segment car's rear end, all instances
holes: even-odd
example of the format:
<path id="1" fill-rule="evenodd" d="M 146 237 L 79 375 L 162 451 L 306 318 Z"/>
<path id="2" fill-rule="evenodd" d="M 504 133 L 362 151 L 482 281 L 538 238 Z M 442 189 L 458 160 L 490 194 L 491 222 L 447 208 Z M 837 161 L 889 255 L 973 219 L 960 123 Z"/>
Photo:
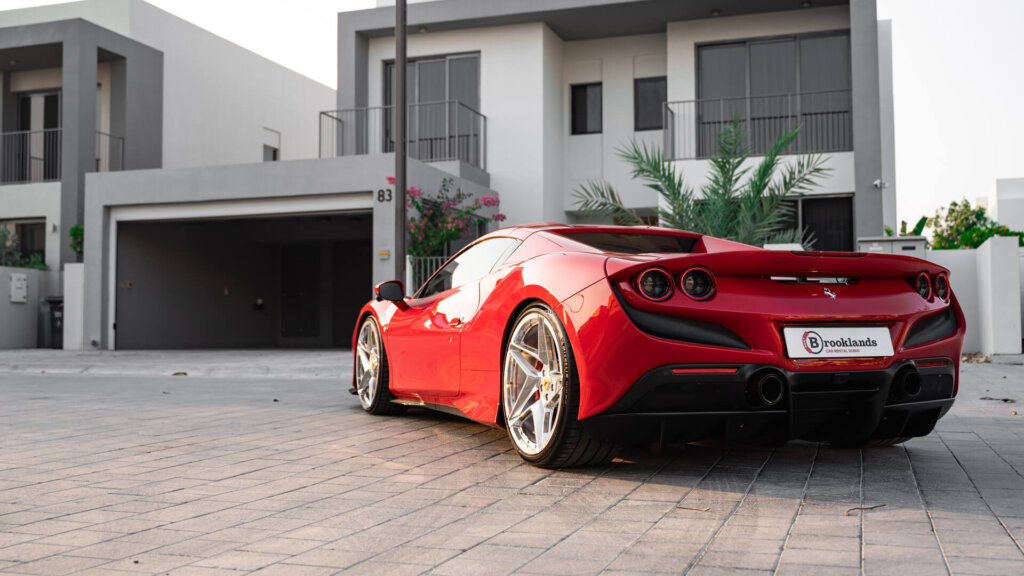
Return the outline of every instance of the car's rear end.
<path id="1" fill-rule="evenodd" d="M 963 315 L 949 286 L 948 270 L 916 258 L 868 254 L 765 251 L 705 238 L 688 254 L 611 255 L 607 261 L 608 283 L 591 286 L 565 304 L 576 330 L 582 389 L 579 415 L 592 435 L 612 441 L 694 439 L 718 434 L 755 439 L 801 438 L 846 443 L 892 440 L 928 434 L 956 396 L 960 352 L 965 328 Z"/>

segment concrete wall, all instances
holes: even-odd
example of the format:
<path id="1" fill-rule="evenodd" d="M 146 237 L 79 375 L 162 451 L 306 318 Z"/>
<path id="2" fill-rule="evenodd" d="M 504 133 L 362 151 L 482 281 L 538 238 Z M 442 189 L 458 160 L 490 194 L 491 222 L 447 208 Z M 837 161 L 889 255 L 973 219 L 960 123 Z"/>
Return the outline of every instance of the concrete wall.
<path id="1" fill-rule="evenodd" d="M 564 81 L 559 89 L 561 96 L 558 106 L 559 129 L 565 140 L 563 163 L 565 167 L 564 183 L 550 192 L 563 197 L 563 210 L 576 210 L 572 192 L 588 180 L 604 179 L 614 187 L 627 205 L 637 208 L 652 208 L 658 205 L 657 194 L 632 178 L 629 165 L 618 157 L 617 149 L 627 144 L 633 139 L 660 147 L 663 140 L 663 130 L 634 131 L 634 79 L 666 75 L 666 34 L 653 34 L 568 42 L 564 43 Z M 602 82 L 602 134 L 571 135 L 571 84 Z"/>
<path id="2" fill-rule="evenodd" d="M 37 344 L 37 336 L 40 300 L 40 285 L 42 276 L 39 271 L 19 268 L 0 267 L 0 349 L 36 348 Z M 27 289 L 27 301 L 23 303 L 16 303 L 11 301 L 11 275 L 26 275 L 28 284 Z"/>
<path id="3" fill-rule="evenodd" d="M 334 90 L 219 37 L 140 0 L 131 0 L 131 37 L 164 52 L 164 167 L 171 168 L 257 162 L 262 161 L 264 127 L 279 132 L 281 136 L 281 160 L 316 158 L 319 152 L 319 112 L 335 108 Z"/>
<path id="4" fill-rule="evenodd" d="M 1021 282 L 1020 253 L 1016 238 L 993 237 L 976 250 L 933 250 L 928 252 L 928 259 L 949 269 L 951 284 L 964 312 L 967 324 L 967 331 L 964 344 L 964 352 L 981 352 L 987 355 L 998 354 L 1021 354 Z"/>

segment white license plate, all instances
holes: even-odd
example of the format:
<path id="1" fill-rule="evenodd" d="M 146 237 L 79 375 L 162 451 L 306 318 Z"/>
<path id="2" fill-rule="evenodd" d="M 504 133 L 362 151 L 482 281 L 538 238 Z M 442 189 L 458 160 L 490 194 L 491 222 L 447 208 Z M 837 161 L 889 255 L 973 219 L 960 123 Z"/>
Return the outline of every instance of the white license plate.
<path id="1" fill-rule="evenodd" d="M 789 358 L 833 358 L 856 357 L 886 357 L 894 355 L 889 329 L 884 327 L 784 327 L 783 333 Z"/>

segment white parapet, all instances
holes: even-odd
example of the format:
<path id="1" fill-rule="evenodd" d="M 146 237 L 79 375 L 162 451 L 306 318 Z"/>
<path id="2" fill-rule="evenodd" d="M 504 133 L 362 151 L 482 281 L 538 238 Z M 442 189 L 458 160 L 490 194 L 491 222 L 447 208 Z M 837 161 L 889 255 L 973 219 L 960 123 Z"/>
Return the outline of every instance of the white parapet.
<path id="1" fill-rule="evenodd" d="M 981 352 L 987 355 L 998 354 L 1021 354 L 1021 254 L 1016 237 L 992 237 L 976 250 L 929 250 L 926 258 L 949 269 L 952 288 L 963 310 L 967 325 L 963 352 Z"/>

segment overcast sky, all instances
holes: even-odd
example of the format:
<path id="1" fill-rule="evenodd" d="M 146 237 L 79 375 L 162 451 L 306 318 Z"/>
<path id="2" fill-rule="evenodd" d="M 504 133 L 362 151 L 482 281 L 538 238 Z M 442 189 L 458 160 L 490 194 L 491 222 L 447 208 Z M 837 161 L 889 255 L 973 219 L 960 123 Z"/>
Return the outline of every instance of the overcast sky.
<path id="1" fill-rule="evenodd" d="M 921 215 L 932 215 L 936 208 L 965 197 L 972 201 L 991 192 L 996 178 L 1024 177 L 1024 32 L 1024 0 L 877 0 L 879 18 L 893 20 L 895 117 L 898 217 L 913 222 Z M 374 7 L 375 0 L 147 0 L 153 4 L 329 86 L 336 87 L 336 12 Z M 55 2 L 35 0 L 0 0 L 0 6 L 10 8 Z"/>

